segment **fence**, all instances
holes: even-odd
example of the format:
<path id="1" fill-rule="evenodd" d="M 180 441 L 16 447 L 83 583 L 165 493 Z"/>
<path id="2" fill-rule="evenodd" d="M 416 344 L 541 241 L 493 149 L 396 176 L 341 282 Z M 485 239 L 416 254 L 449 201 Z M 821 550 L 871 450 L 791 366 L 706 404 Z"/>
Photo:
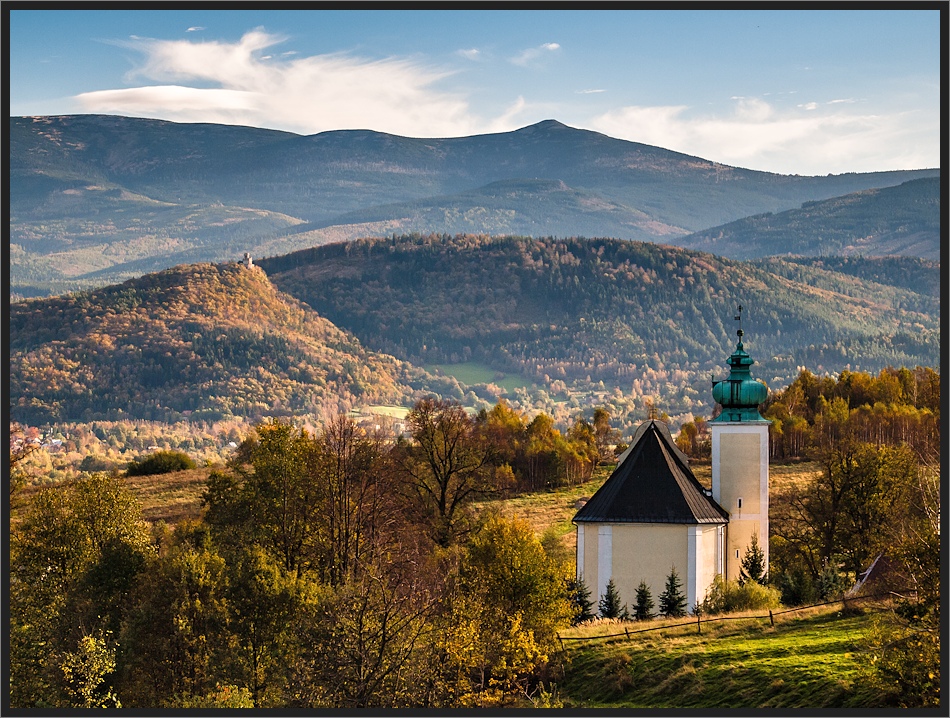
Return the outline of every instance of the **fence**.
<path id="1" fill-rule="evenodd" d="M 670 630 L 695 625 L 698 633 L 702 633 L 702 624 L 724 621 L 737 620 L 760 620 L 769 619 L 770 625 L 775 626 L 775 616 L 841 603 L 843 606 L 857 601 L 887 598 L 894 596 L 893 592 L 883 594 L 849 597 L 845 597 L 831 601 L 792 608 L 780 611 L 774 611 L 770 609 L 767 615 L 719 616 L 712 616 L 704 619 L 701 614 L 697 613 L 695 618 L 679 623 L 663 625 L 631 630 L 625 626 L 623 633 L 619 633 L 596 636 L 562 636 L 558 632 L 557 637 L 563 650 L 565 641 L 588 641 L 624 637 L 629 638 L 636 634 L 662 630 Z"/>

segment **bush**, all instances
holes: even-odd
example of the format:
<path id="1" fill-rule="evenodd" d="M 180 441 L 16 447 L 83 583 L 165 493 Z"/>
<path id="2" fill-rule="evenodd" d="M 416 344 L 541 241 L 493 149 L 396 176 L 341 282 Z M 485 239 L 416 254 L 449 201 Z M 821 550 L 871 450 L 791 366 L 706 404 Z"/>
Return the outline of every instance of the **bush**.
<path id="1" fill-rule="evenodd" d="M 777 608 L 781 606 L 780 591 L 748 579 L 741 586 L 738 582 L 724 579 L 721 575 L 717 575 L 714 581 L 701 605 L 702 613 L 710 615 L 733 612 Z"/>
<path id="2" fill-rule="evenodd" d="M 78 467 L 80 471 L 87 472 L 107 472 L 112 470 L 116 467 L 115 463 L 100 455 L 95 455 L 91 454 L 84 457 Z"/>
<path id="3" fill-rule="evenodd" d="M 138 460 L 129 462 L 126 472 L 128 476 L 137 476 L 168 473 L 176 471 L 195 469 L 197 465 L 187 454 L 179 451 L 160 451 Z"/>

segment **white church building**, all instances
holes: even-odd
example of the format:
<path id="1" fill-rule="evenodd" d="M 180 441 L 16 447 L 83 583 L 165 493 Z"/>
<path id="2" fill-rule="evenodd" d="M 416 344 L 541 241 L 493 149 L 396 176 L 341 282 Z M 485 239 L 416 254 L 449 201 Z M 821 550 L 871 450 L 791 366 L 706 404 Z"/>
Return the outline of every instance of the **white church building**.
<path id="1" fill-rule="evenodd" d="M 741 561 L 755 534 L 768 566 L 768 422 L 757 409 L 767 396 L 767 386 L 751 378 L 750 367 L 754 362 L 743 348 L 741 327 L 736 350 L 729 358 L 730 376 L 725 380 L 713 383 L 712 395 L 723 411 L 710 422 L 712 437 L 712 491 L 705 489 L 693 474 L 687 457 L 675 444 L 665 423 L 650 419 L 640 425 L 613 473 L 572 519 L 577 528 L 577 578 L 584 581 L 598 603 L 612 578 L 623 602 L 632 605 L 637 586 L 644 581 L 655 598 L 663 591 L 672 567 L 681 579 L 689 610 L 702 601 L 717 574 L 737 580 Z"/>

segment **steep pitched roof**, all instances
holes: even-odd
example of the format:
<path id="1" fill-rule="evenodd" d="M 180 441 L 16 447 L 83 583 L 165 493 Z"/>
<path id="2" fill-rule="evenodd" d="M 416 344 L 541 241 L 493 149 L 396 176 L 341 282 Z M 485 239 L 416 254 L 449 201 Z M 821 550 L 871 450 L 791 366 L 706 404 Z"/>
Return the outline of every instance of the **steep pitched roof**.
<path id="1" fill-rule="evenodd" d="M 638 427 L 632 446 L 610 477 L 574 517 L 573 522 L 626 523 L 674 523 L 681 524 L 728 523 L 728 514 L 709 496 L 690 470 L 685 456 L 675 445 L 665 424 L 652 420 Z"/>

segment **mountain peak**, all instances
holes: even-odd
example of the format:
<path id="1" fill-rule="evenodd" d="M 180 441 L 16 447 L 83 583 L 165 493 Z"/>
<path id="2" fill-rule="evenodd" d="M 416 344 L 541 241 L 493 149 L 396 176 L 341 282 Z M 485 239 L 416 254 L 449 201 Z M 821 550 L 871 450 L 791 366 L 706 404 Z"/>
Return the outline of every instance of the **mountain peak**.
<path id="1" fill-rule="evenodd" d="M 518 132 L 526 133 L 531 132 L 569 130 L 573 130 L 574 129 L 554 119 L 549 119 L 521 128 Z"/>

